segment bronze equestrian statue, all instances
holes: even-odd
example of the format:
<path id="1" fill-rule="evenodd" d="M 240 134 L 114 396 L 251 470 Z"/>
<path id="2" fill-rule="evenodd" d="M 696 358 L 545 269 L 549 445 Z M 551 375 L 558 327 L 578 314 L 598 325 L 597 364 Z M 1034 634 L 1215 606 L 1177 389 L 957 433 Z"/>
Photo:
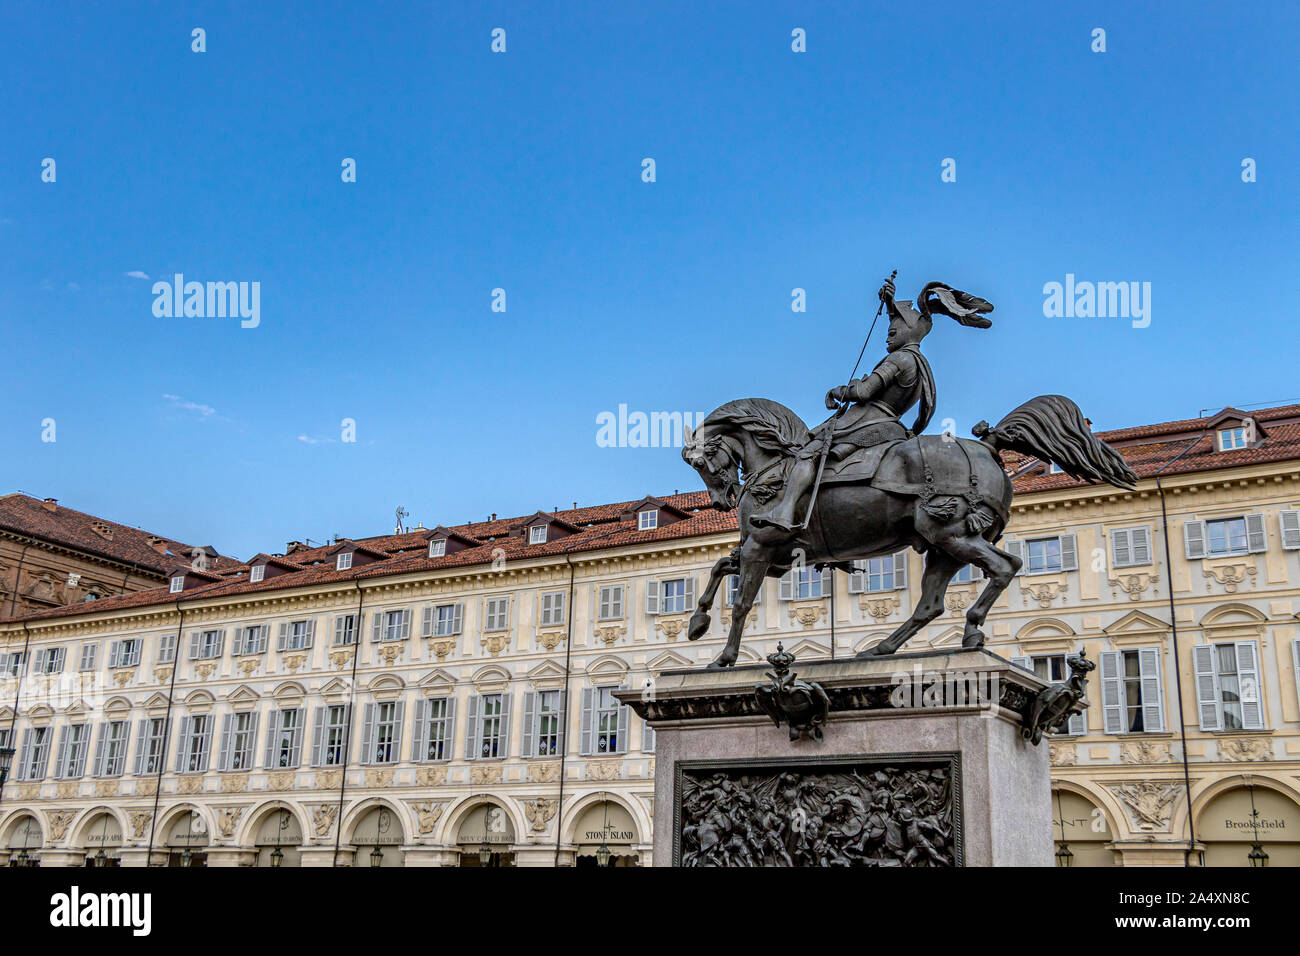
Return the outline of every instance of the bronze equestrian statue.
<path id="1" fill-rule="evenodd" d="M 909 546 L 926 556 L 921 596 L 907 622 L 859 657 L 890 655 L 942 612 L 944 594 L 951 578 L 967 563 L 982 569 L 988 583 L 967 612 L 962 647 L 983 647 L 983 624 L 992 605 L 1019 569 L 1019 559 L 995 547 L 1007 523 L 1013 491 L 999 453 L 1005 448 L 1055 464 L 1075 478 L 1131 489 L 1138 478 L 1116 451 L 1094 437 L 1077 405 L 1061 395 L 1044 395 L 1026 401 L 991 428 L 982 421 L 973 430 L 977 440 L 921 434 L 935 410 L 935 380 L 919 346 L 939 313 L 969 327 L 988 328 L 991 303 L 940 283 L 927 283 L 915 303 L 895 300 L 892 278 L 878 293 L 890 316 L 886 356 L 870 374 L 828 392 L 825 403 L 837 413 L 811 433 L 794 411 L 767 399 L 739 399 L 716 408 L 687 439 L 681 455 L 703 478 L 714 508 L 738 511 L 741 545 L 715 564 L 690 623 L 688 638 L 698 640 L 710 626 L 709 610 L 726 575 L 740 575 L 728 640 L 710 668 L 735 665 L 745 623 L 763 580 L 800 567 L 833 567 L 852 572 L 854 561 L 885 556 Z M 916 405 L 919 413 L 910 430 L 899 419 Z"/>

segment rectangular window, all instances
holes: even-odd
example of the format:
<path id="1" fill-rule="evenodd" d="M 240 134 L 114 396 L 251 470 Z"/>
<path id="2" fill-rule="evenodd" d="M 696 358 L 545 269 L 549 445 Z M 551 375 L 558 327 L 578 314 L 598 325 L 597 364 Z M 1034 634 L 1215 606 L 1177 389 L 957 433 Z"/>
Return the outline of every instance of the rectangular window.
<path id="1" fill-rule="evenodd" d="M 1206 521 L 1207 548 L 1209 555 L 1235 555 L 1248 553 L 1248 540 L 1245 517 Z"/>
<path id="2" fill-rule="evenodd" d="M 478 700 L 479 714 L 478 718 L 479 728 L 476 754 L 477 758 L 494 758 L 503 755 L 502 741 L 505 731 L 503 724 L 503 695 L 499 694 L 480 695 Z"/>
<path id="3" fill-rule="evenodd" d="M 135 774 L 140 775 L 152 775 L 160 772 L 167 741 L 168 727 L 164 717 L 140 719 L 137 741 Z"/>
<path id="4" fill-rule="evenodd" d="M 285 650 L 294 651 L 306 649 L 312 645 L 314 626 L 312 620 L 298 620 L 289 623 Z"/>
<path id="5" fill-rule="evenodd" d="M 89 747 L 89 724 L 75 724 L 64 727 L 54 774 L 56 778 L 67 779 L 76 779 L 83 776 L 86 758 Z"/>
<path id="6" fill-rule="evenodd" d="M 686 601 L 687 583 L 685 578 L 669 579 L 660 582 L 661 604 L 661 613 L 668 614 L 685 612 L 687 606 Z"/>
<path id="7" fill-rule="evenodd" d="M 966 564 L 953 576 L 952 583 L 968 583 L 982 579 L 983 575 L 982 570 L 972 565 Z"/>
<path id="8" fill-rule="evenodd" d="M 428 556 L 431 558 L 444 556 L 446 552 L 446 539 L 437 539 L 430 541 Z"/>
<path id="9" fill-rule="evenodd" d="M 63 669 L 66 649 L 62 647 L 54 647 L 52 648 L 43 648 L 37 651 L 35 656 L 36 674 L 51 675 L 61 673 Z"/>
<path id="10" fill-rule="evenodd" d="M 417 702 L 416 732 L 414 758 L 416 762 L 449 760 L 452 756 L 451 747 L 453 728 L 453 700 L 445 697 L 438 697 Z"/>
<path id="11" fill-rule="evenodd" d="M 97 659 L 98 643 L 91 643 L 82 645 L 79 664 L 79 671 L 91 671 L 95 670 Z"/>
<path id="12" fill-rule="evenodd" d="M 538 525 L 529 528 L 529 544 L 537 544 L 546 543 L 547 539 L 547 525 Z"/>
<path id="13" fill-rule="evenodd" d="M 249 579 L 250 583 L 259 583 L 264 580 L 266 567 L 265 565 L 259 564 L 251 567 Z"/>
<path id="14" fill-rule="evenodd" d="M 4 672 L 10 677 L 16 677 L 25 672 L 24 662 L 26 656 L 20 651 L 10 652 L 7 656 L 0 655 L 0 662 L 3 662 L 4 668 Z"/>
<path id="15" fill-rule="evenodd" d="M 113 642 L 110 647 L 110 657 L 109 666 L 114 668 L 121 667 L 135 666 L 139 663 L 141 640 L 137 638 L 130 638 Z"/>
<path id="16" fill-rule="evenodd" d="M 566 594 L 562 591 L 544 593 L 540 597 L 540 626 L 547 627 L 561 626 L 565 621 L 565 602 Z"/>
<path id="17" fill-rule="evenodd" d="M 1144 696 L 1143 677 L 1139 652 L 1134 649 L 1119 652 L 1119 712 L 1121 732 L 1135 733 L 1153 729 L 1146 726 L 1144 707 Z"/>
<path id="18" fill-rule="evenodd" d="M 230 734 L 228 755 L 223 768 L 232 771 L 246 771 L 252 769 L 254 747 L 256 734 L 256 713 L 240 712 L 226 716 L 230 723 Z"/>
<path id="19" fill-rule="evenodd" d="M 1259 661 L 1258 642 L 1253 640 L 1193 646 L 1193 661 L 1201 730 L 1264 730 L 1262 698 L 1259 676 Z"/>
<path id="20" fill-rule="evenodd" d="M 536 718 L 536 744 L 533 755 L 538 756 L 552 756 L 559 753 L 561 711 L 561 694 L 558 690 L 538 692 L 536 698 L 537 713 Z"/>
<path id="21" fill-rule="evenodd" d="M 625 753 L 628 748 L 628 732 L 630 708 L 621 705 L 614 694 L 618 687 L 591 687 L 583 690 L 581 714 L 581 726 L 580 753 L 585 756 L 596 756 L 613 753 Z"/>
<path id="22" fill-rule="evenodd" d="M 273 712 L 269 732 L 268 751 L 266 757 L 266 769 L 280 770 L 297 768 L 300 763 L 302 732 L 303 709 L 281 709 Z"/>
<path id="23" fill-rule="evenodd" d="M 337 555 L 336 562 L 336 571 L 349 570 L 352 566 L 353 555 L 350 551 Z"/>
<path id="24" fill-rule="evenodd" d="M 652 509 L 638 512 L 638 530 L 652 530 L 657 528 L 658 524 L 658 510 Z"/>
<path id="25" fill-rule="evenodd" d="M 404 636 L 403 629 L 404 611 L 399 611 L 385 611 L 382 640 L 387 641 L 401 640 Z"/>
<path id="26" fill-rule="evenodd" d="M 179 636 L 175 634 L 169 634 L 160 636 L 158 645 L 157 660 L 158 664 L 172 663 L 175 659 L 177 638 Z"/>
<path id="27" fill-rule="evenodd" d="M 367 763 L 382 764 L 399 761 L 399 743 L 403 708 L 400 702 L 387 701 L 368 704 L 367 723 L 373 722 L 366 730 L 370 739 L 367 743 L 365 758 Z"/>
<path id="28" fill-rule="evenodd" d="M 253 625 L 238 628 L 236 632 L 234 654 L 239 655 L 250 655 L 263 653 L 266 649 L 266 632 L 265 625 Z"/>
<path id="29" fill-rule="evenodd" d="M 49 727 L 32 727 L 26 731 L 23 749 L 26 753 L 26 760 L 20 759 L 20 770 L 19 779 L 28 780 L 41 780 L 45 777 L 49 754 L 51 730 Z"/>
<path id="30" fill-rule="evenodd" d="M 882 592 L 905 589 L 907 585 L 907 551 L 901 551 L 891 555 L 853 562 L 854 571 L 849 575 L 848 588 L 850 593 L 867 593 Z"/>
<path id="31" fill-rule="evenodd" d="M 1031 574 L 1035 573 L 1058 572 L 1063 569 L 1060 542 L 1060 538 L 1054 538 L 1032 539 L 1026 542 L 1026 571 Z"/>
<path id="32" fill-rule="evenodd" d="M 509 597 L 486 598 L 485 605 L 484 631 L 497 631 L 509 629 Z"/>
<path id="33" fill-rule="evenodd" d="M 207 771 L 212 722 L 212 715 L 194 715 L 182 719 L 181 741 L 176 773 L 202 773 Z"/>
<path id="34" fill-rule="evenodd" d="M 206 660 L 218 658 L 222 653 L 224 640 L 224 630 L 215 629 L 199 632 L 195 632 L 191 639 L 190 660 Z"/>
<path id="35" fill-rule="evenodd" d="M 1247 447 L 1246 429 L 1241 427 L 1218 430 L 1219 451 L 1224 451 L 1243 448 Z"/>
<path id="36" fill-rule="evenodd" d="M 347 726 L 347 707 L 343 705 L 330 705 L 325 711 L 322 765 L 329 766 L 336 766 L 343 764 Z"/>
<path id="37" fill-rule="evenodd" d="M 124 720 L 110 722 L 101 726 L 101 737 L 96 758 L 95 776 L 112 777 L 120 776 L 124 772 L 127 749 L 128 722 Z"/>
<path id="38" fill-rule="evenodd" d="M 352 614 L 336 615 L 334 622 L 333 646 L 349 646 L 356 643 L 356 615 Z"/>
<path id="39" fill-rule="evenodd" d="M 451 636 L 459 633 L 461 629 L 461 606 L 458 604 L 438 605 L 436 611 L 435 636 Z"/>
<path id="40" fill-rule="evenodd" d="M 169 593 L 178 593 L 183 590 L 184 580 L 184 576 L 175 576 L 170 579 Z"/>
<path id="41" fill-rule="evenodd" d="M 599 587 L 598 619 L 602 621 L 620 620 L 624 619 L 624 585 L 619 584 L 615 585 L 607 585 Z"/>
<path id="42" fill-rule="evenodd" d="M 1149 528 L 1143 526 L 1124 529 L 1115 529 L 1110 532 L 1111 554 L 1112 567 L 1123 567 L 1147 565 L 1151 563 L 1150 532 Z"/>

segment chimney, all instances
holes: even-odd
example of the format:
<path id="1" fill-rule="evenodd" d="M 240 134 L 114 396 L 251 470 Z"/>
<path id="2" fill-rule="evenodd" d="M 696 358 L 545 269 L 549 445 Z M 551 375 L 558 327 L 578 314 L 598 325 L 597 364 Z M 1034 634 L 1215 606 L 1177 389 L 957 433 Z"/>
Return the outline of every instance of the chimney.
<path id="1" fill-rule="evenodd" d="M 50 513 L 55 513 L 57 510 L 57 498 L 47 497 L 42 502 L 42 507 Z"/>
<path id="2" fill-rule="evenodd" d="M 166 554 L 167 550 L 167 546 L 164 539 L 155 535 L 150 535 L 147 540 L 148 546 L 160 554 Z"/>
<path id="3" fill-rule="evenodd" d="M 304 548 L 303 542 L 296 541 L 290 541 L 286 544 L 285 555 L 290 555 Z"/>
<path id="4" fill-rule="evenodd" d="M 492 521 L 496 521 L 497 519 L 497 513 L 491 513 L 490 520 Z"/>

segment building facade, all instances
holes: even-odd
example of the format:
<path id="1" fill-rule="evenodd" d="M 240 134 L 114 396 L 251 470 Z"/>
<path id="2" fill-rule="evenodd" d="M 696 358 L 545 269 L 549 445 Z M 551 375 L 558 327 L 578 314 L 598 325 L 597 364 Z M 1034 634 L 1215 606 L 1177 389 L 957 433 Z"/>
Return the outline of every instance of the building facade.
<path id="1" fill-rule="evenodd" d="M 610 695 L 618 687 L 653 693 L 656 674 L 712 660 L 730 623 L 729 587 L 720 595 L 707 636 L 687 642 L 687 623 L 711 566 L 737 542 L 735 518 L 709 509 L 705 493 L 692 493 L 287 550 L 216 569 L 175 568 L 166 587 L 0 622 L 6 665 L 0 743 L 16 751 L 0 802 L 0 856 L 12 864 L 369 865 L 649 865 L 652 856 L 654 734 Z M 1066 655 L 1083 650 L 1094 663 L 1086 714 L 1049 740 L 1059 859 L 1078 865 L 1213 865 L 1300 865 L 1300 405 L 1104 433 L 1142 478 L 1136 491 L 1084 485 L 1042 463 L 1006 456 L 1018 490 L 1004 547 L 1023 558 L 1022 571 L 989 616 L 989 649 L 1054 681 L 1067 677 Z M 748 625 L 741 663 L 758 663 L 781 642 L 801 659 L 851 655 L 881 640 L 911 612 L 922 556 L 906 552 L 864 563 L 856 574 L 810 570 L 766 584 Z M 911 641 L 910 650 L 959 645 L 965 611 L 984 582 L 968 568 L 949 586 L 945 614 Z"/>
<path id="2" fill-rule="evenodd" d="M 195 549 L 177 541 L 68 508 L 53 498 L 39 499 L 19 492 L 0 496 L 0 617 L 11 617 L 157 587 L 166 580 L 166 571 L 180 561 L 196 558 Z M 216 555 L 211 548 L 196 549 L 210 562 Z"/>

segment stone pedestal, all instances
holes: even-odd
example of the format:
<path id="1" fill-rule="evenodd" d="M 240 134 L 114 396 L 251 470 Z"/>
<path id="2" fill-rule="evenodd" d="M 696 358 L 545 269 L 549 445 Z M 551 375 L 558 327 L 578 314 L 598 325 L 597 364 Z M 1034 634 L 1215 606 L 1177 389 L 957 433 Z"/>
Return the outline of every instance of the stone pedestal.
<path id="1" fill-rule="evenodd" d="M 796 677 L 824 688 L 829 709 L 821 735 L 792 739 L 788 725 L 777 726 L 760 704 L 755 686 L 772 684 L 769 666 L 673 671 L 660 675 L 649 701 L 634 690 L 619 693 L 656 730 L 655 865 L 787 865 L 894 865 L 1053 866 L 1048 744 L 1032 745 L 1021 736 L 1022 717 L 1044 682 L 988 651 L 955 651 L 859 660 L 794 662 Z"/>

